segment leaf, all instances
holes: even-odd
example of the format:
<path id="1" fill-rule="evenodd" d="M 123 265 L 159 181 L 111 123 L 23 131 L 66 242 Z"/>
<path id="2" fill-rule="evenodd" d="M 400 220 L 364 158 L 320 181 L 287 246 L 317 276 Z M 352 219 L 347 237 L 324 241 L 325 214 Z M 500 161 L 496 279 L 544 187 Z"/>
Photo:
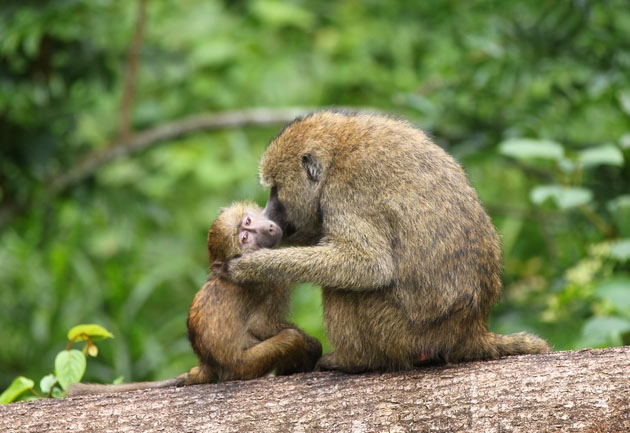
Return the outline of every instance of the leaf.
<path id="1" fill-rule="evenodd" d="M 577 165 L 572 160 L 565 158 L 563 158 L 557 161 L 557 163 L 559 168 L 565 173 L 572 173 L 576 171 L 577 167 Z"/>
<path id="2" fill-rule="evenodd" d="M 70 329 L 68 333 L 68 339 L 72 341 L 77 341 L 86 340 L 90 338 L 95 341 L 107 338 L 114 338 L 113 334 L 112 334 L 100 325 L 94 324 L 81 324 L 83 325 L 78 325 Z"/>
<path id="3" fill-rule="evenodd" d="M 190 55 L 190 61 L 194 63 L 197 66 L 214 66 L 226 63 L 232 59 L 237 54 L 238 50 L 231 39 L 220 39 L 217 38 L 204 41 L 198 45 L 192 51 Z"/>
<path id="4" fill-rule="evenodd" d="M 630 331 L 630 320 L 614 316 L 612 317 L 593 317 L 588 320 L 583 327 L 582 334 L 583 338 L 582 343 L 588 346 L 622 345 L 622 335 Z"/>
<path id="5" fill-rule="evenodd" d="M 86 359 L 82 352 L 78 350 L 64 350 L 58 354 L 55 360 L 55 374 L 60 385 L 64 391 L 68 389 L 69 386 L 80 381 L 86 369 Z"/>
<path id="6" fill-rule="evenodd" d="M 59 387 L 55 386 L 52 390 L 52 394 L 51 392 L 52 397 L 57 398 L 61 398 L 66 397 L 66 395 Z"/>
<path id="7" fill-rule="evenodd" d="M 251 3 L 251 10 L 260 20 L 274 26 L 294 26 L 298 28 L 307 29 L 311 27 L 314 22 L 314 15 L 308 10 L 295 3 L 276 0 L 259 0 Z"/>
<path id="8" fill-rule="evenodd" d="M 630 195 L 621 195 L 607 203 L 607 209 L 611 214 L 621 237 L 630 237 Z"/>
<path id="9" fill-rule="evenodd" d="M 630 311 L 630 278 L 616 278 L 600 283 L 594 290 L 595 295 L 612 303 L 617 310 L 624 311 Z"/>
<path id="10" fill-rule="evenodd" d="M 624 158 L 622 152 L 615 146 L 611 144 L 605 145 L 581 151 L 579 155 L 579 160 L 584 167 L 591 167 L 599 165 L 604 165 L 623 166 L 624 162 Z"/>
<path id="11" fill-rule="evenodd" d="M 2 394 L 0 394 L 0 404 L 7 404 L 14 401 L 23 393 L 33 388 L 35 383 L 32 380 L 22 376 L 18 376 Z"/>
<path id="12" fill-rule="evenodd" d="M 51 390 L 54 385 L 57 381 L 56 377 L 52 373 L 50 374 L 45 376 L 40 380 L 40 384 L 39 385 L 41 390 L 44 394 L 48 394 Z"/>
<path id="13" fill-rule="evenodd" d="M 120 376 L 119 376 L 113 380 L 112 384 L 122 384 L 124 381 L 124 376 L 122 375 Z"/>
<path id="14" fill-rule="evenodd" d="M 623 262 L 630 260 L 630 239 L 620 239 L 612 242 L 610 244 L 609 254 L 618 261 Z"/>
<path id="15" fill-rule="evenodd" d="M 540 205 L 549 199 L 553 199 L 557 206 L 563 209 L 568 209 L 589 203 L 593 197 L 593 192 L 585 188 L 577 187 L 566 187 L 559 185 L 542 185 L 534 188 L 530 194 L 530 198 L 534 204 Z"/>
<path id="16" fill-rule="evenodd" d="M 622 109 L 626 114 L 630 115 L 630 91 L 622 91 L 618 93 L 618 95 L 619 103 Z"/>
<path id="17" fill-rule="evenodd" d="M 499 150 L 501 154 L 519 159 L 523 159 L 536 158 L 553 160 L 558 161 L 564 157 L 564 149 L 559 143 L 548 140 L 538 140 L 517 138 L 515 139 L 509 139 L 502 142 L 499 147 Z"/>

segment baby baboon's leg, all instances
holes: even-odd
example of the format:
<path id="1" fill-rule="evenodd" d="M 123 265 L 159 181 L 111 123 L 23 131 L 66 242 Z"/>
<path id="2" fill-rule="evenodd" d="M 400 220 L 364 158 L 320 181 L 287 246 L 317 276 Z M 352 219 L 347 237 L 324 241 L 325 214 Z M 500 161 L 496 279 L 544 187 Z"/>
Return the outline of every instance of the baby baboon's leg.
<path id="1" fill-rule="evenodd" d="M 287 360 L 299 356 L 301 357 L 306 351 L 305 341 L 301 333 L 297 329 L 289 328 L 281 331 L 276 335 L 257 344 L 243 351 L 240 357 L 234 360 L 234 379 L 246 380 L 261 377 L 274 369 L 282 360 Z"/>
<path id="2" fill-rule="evenodd" d="M 276 367 L 276 375 L 287 375 L 302 372 L 308 372 L 313 370 L 322 353 L 322 347 L 320 342 L 315 338 L 305 333 L 297 328 L 292 328 L 299 332 L 302 337 L 304 346 L 304 350 L 300 352 L 298 351 L 292 356 L 286 357 L 280 360 Z"/>

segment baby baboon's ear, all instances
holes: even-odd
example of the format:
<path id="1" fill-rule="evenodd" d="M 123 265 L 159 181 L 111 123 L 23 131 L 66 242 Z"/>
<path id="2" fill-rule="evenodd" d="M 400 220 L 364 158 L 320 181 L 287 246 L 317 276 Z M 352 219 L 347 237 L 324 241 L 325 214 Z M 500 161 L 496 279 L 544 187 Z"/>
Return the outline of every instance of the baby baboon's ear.
<path id="1" fill-rule="evenodd" d="M 226 264 L 222 261 L 218 261 L 218 260 L 213 262 L 210 266 L 211 271 L 216 274 L 219 275 L 224 276 L 226 273 Z"/>
<path id="2" fill-rule="evenodd" d="M 317 158 L 317 157 L 309 153 L 308 153 L 301 156 L 302 165 L 304 166 L 307 175 L 310 180 L 314 182 L 318 182 L 322 179 L 323 169 L 321 162 Z"/>

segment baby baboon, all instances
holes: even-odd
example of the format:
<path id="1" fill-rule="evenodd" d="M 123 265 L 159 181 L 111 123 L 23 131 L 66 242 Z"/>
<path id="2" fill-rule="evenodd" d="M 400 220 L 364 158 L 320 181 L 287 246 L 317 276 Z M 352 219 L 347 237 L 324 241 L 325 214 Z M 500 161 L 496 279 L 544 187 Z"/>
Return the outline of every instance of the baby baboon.
<path id="1" fill-rule="evenodd" d="M 421 131 L 406 122 L 378 115 L 322 111 L 297 119 L 288 125 L 273 139 L 261 161 L 260 174 L 262 183 L 272 189 L 264 213 L 283 228 L 286 241 L 298 246 L 275 250 L 259 250 L 228 262 L 227 273 L 237 283 L 292 281 L 312 282 L 322 286 L 324 315 L 330 340 L 335 350 L 321 358 L 317 368 L 353 371 L 407 369 L 426 359 L 451 362 L 495 358 L 508 355 L 546 352 L 550 350 L 545 341 L 531 334 L 496 335 L 487 330 L 488 314 L 501 293 L 502 258 L 498 235 L 461 167 Z"/>
<path id="2" fill-rule="evenodd" d="M 306 334 L 285 320 L 289 309 L 290 287 L 285 283 L 250 285 L 238 285 L 221 277 L 221 269 L 227 261 L 243 253 L 275 246 L 282 238 L 282 231 L 276 224 L 265 217 L 259 207 L 250 203 L 236 203 L 221 211 L 208 233 L 208 250 L 212 273 L 207 281 L 194 298 L 188 317 L 188 336 L 192 346 L 199 359 L 199 366 L 173 379 L 154 382 L 141 382 L 117 385 L 77 384 L 70 389 L 70 395 L 118 392 L 130 390 L 179 386 L 230 380 L 242 380 L 260 377 L 275 369 L 277 374 L 283 375 L 312 370 L 321 355 L 322 349 L 318 340 Z"/>

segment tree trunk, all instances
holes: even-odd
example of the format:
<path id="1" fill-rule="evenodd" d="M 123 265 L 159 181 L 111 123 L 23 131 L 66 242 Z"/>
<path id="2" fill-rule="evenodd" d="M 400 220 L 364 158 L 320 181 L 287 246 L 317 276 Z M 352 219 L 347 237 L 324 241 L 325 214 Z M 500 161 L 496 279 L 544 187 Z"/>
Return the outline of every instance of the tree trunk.
<path id="1" fill-rule="evenodd" d="M 80 397 L 16 403 L 0 407 L 0 432 L 75 432 L 84 431 L 107 432 L 115 431 L 206 432 L 492 432 L 630 432 L 630 347 L 598 350 L 587 350 L 506 358 L 501 360 L 422 368 L 411 372 L 357 375 L 334 373 L 313 373 L 248 381 Z"/>

